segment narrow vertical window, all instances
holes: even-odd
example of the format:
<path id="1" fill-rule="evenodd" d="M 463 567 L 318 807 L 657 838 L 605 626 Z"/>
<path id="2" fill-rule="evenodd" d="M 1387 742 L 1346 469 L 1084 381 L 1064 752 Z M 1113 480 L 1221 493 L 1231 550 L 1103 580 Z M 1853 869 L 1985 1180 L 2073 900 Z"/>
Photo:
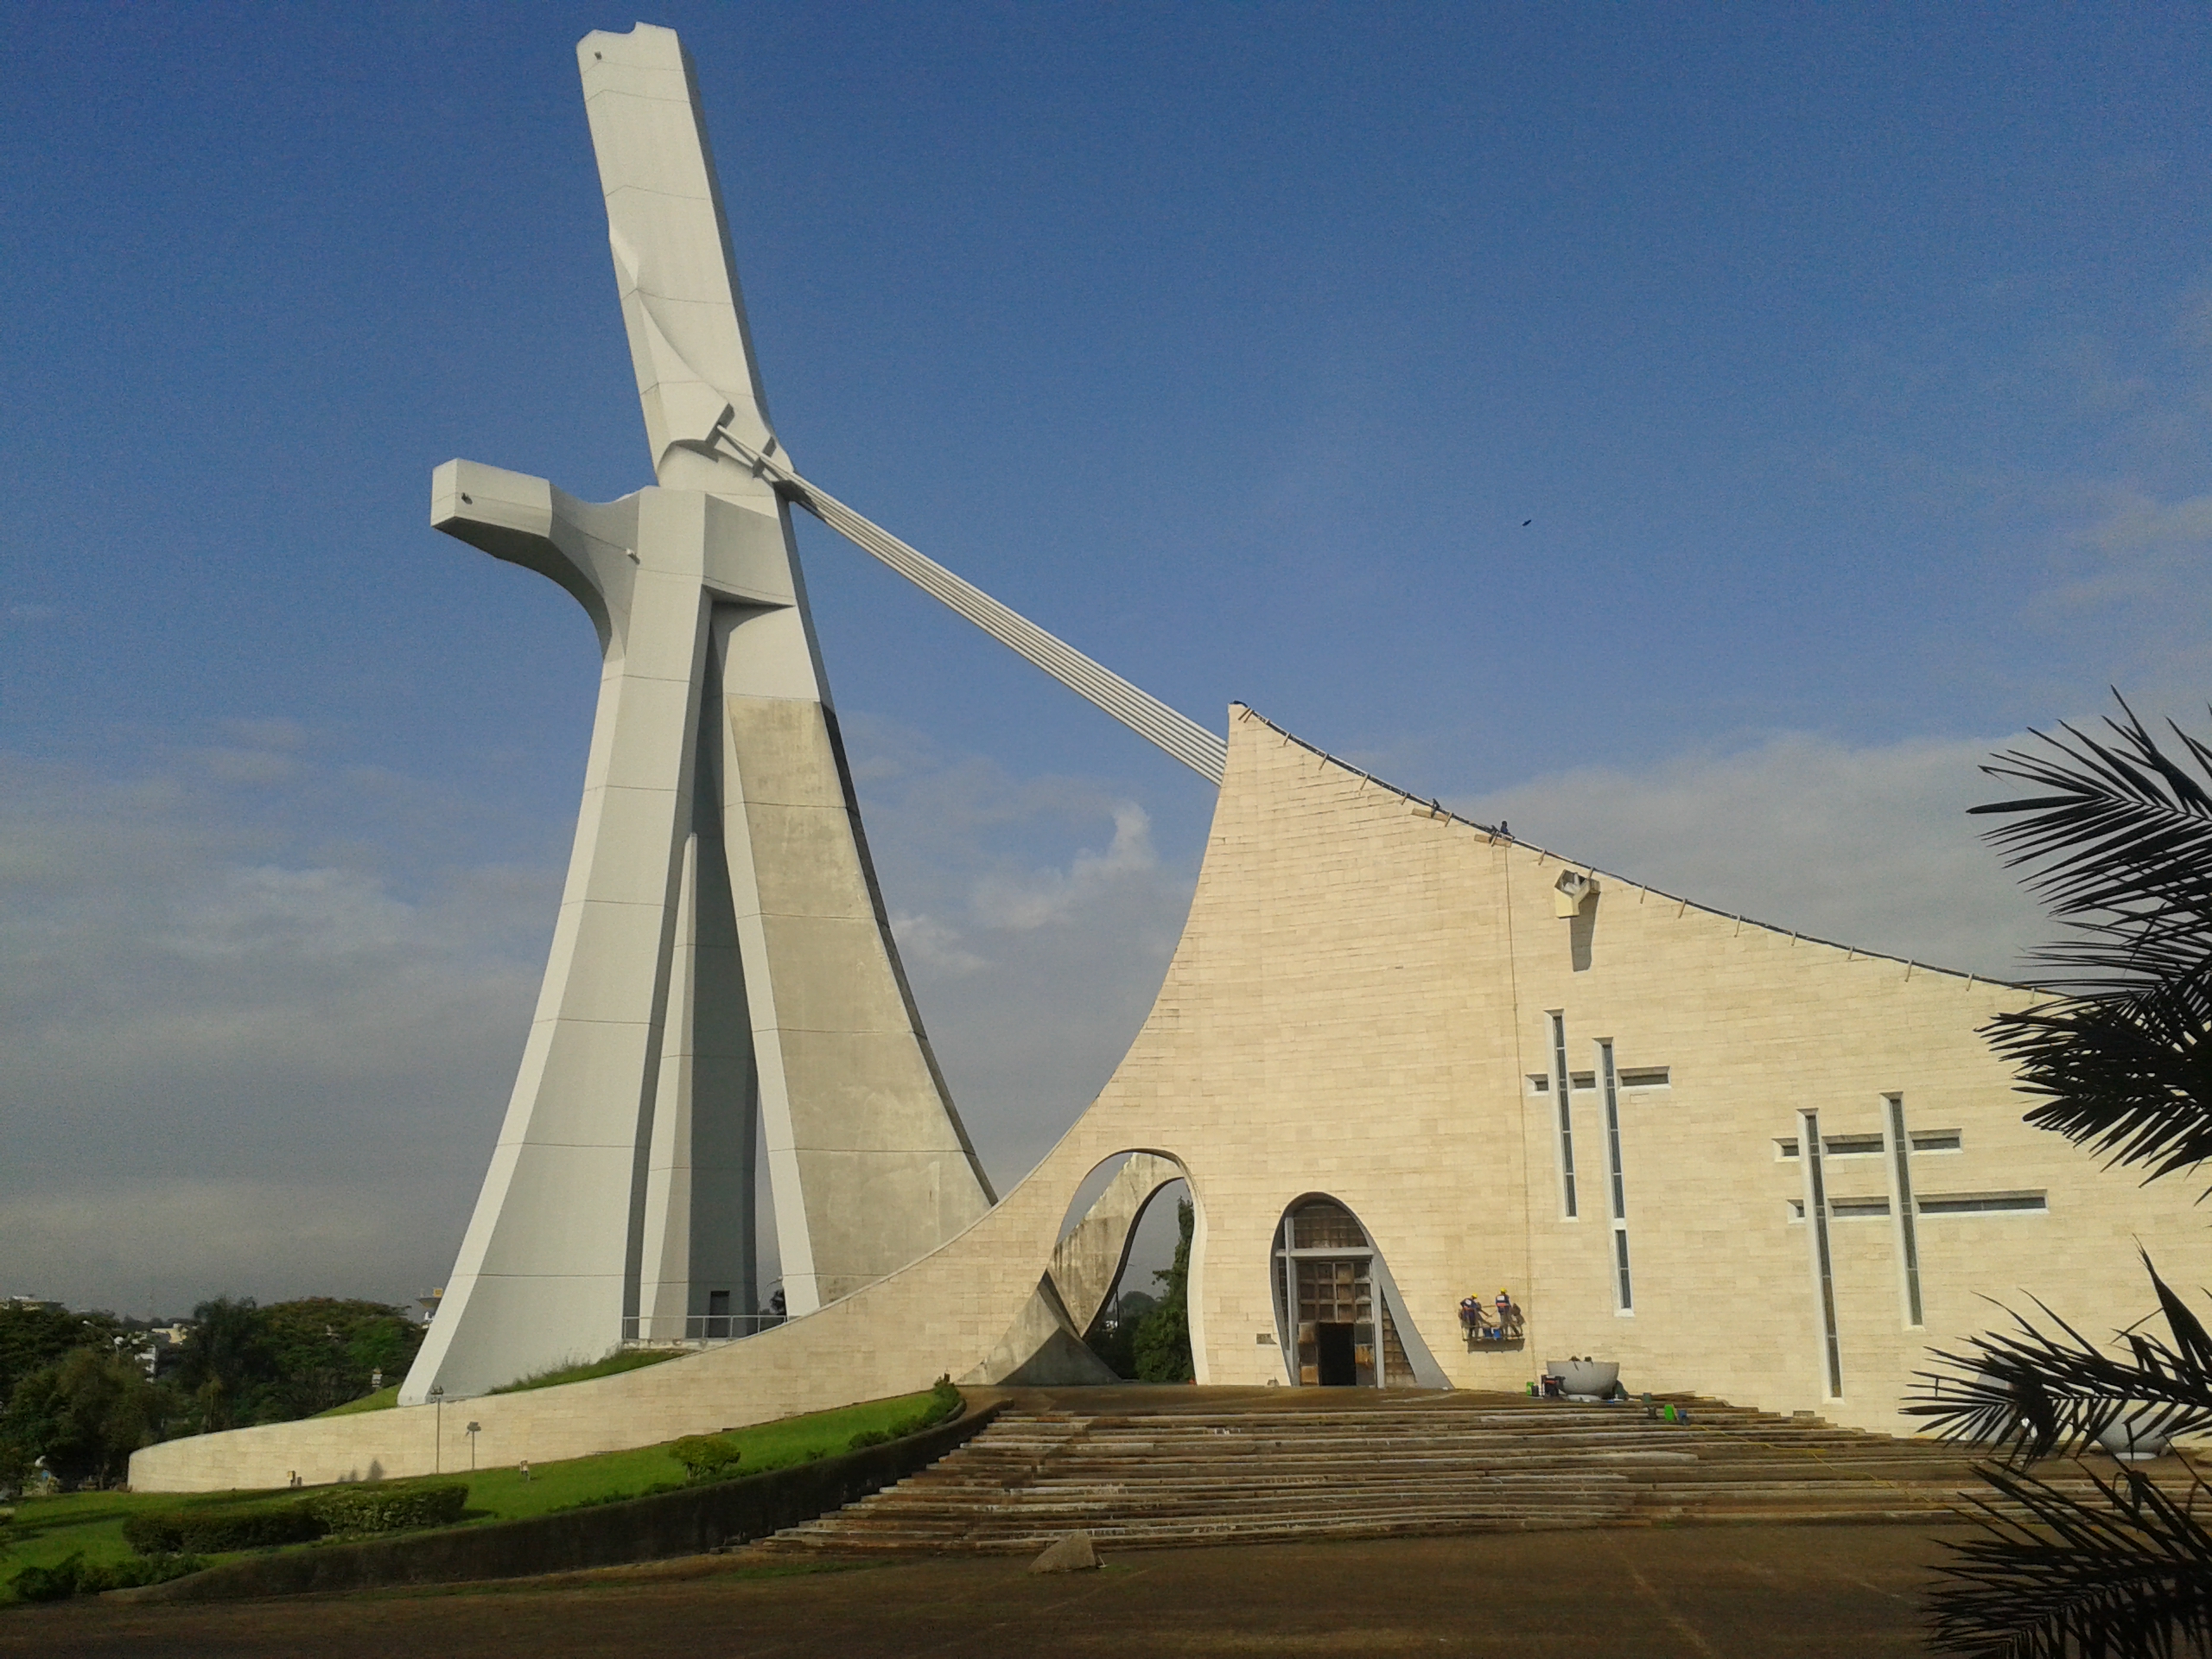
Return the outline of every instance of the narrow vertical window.
<path id="1" fill-rule="evenodd" d="M 1633 1310 L 1625 1208 L 1624 1185 L 1613 1046 L 1609 1039 L 1598 1043 L 1608 1149 L 1611 1214 L 1618 1312 Z"/>
<path id="2" fill-rule="evenodd" d="M 1578 1215 L 1570 1104 L 1570 1090 L 1563 1012 L 1551 1013 L 1554 1058 L 1553 1072 L 1557 1109 L 1565 1217 L 1572 1218 Z"/>
<path id="3" fill-rule="evenodd" d="M 1912 1144 L 1906 1129 L 1901 1094 L 1886 1096 L 1888 1128 L 1894 1175 L 1893 1210 L 1898 1229 L 1909 1325 L 1916 1328 L 1924 1324 L 1916 1238 L 1916 1218 L 1910 1164 Z"/>
<path id="4" fill-rule="evenodd" d="M 1843 1391 L 1824 1174 L 1822 1147 L 1816 1113 L 1801 1113 L 1807 1186 L 1806 1211 L 1814 1247 L 1817 1295 L 1821 1316 L 1825 1364 L 1829 1398 L 1840 1398 Z"/>

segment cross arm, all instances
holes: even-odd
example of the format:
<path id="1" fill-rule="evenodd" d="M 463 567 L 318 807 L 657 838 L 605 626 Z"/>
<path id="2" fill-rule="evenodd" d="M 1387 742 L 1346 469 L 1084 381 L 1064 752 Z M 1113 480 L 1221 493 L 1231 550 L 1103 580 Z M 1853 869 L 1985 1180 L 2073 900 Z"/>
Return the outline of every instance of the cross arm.
<path id="1" fill-rule="evenodd" d="M 436 467 L 432 480 L 431 526 L 505 561 L 543 574 L 570 593 L 591 616 L 604 650 L 626 615 L 633 563 L 627 551 L 636 540 L 635 497 L 605 505 L 586 502 L 568 495 L 543 479 L 457 458 Z"/>

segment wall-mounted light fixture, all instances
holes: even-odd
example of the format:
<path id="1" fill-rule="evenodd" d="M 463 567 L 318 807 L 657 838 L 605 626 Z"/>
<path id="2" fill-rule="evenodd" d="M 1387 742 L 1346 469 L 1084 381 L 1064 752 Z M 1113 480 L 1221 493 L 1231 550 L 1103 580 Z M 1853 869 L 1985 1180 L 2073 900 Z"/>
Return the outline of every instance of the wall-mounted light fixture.
<path id="1" fill-rule="evenodd" d="M 1586 912 L 1599 890 L 1599 885 L 1592 875 L 1571 870 L 1562 874 L 1555 882 L 1554 900 L 1554 914 L 1557 918 L 1569 919 Z"/>

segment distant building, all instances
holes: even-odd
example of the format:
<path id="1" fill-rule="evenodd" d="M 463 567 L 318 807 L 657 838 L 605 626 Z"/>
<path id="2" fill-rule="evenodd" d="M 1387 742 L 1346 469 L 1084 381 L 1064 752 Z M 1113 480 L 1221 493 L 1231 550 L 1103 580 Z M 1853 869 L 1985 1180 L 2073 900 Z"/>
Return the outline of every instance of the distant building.
<path id="1" fill-rule="evenodd" d="M 163 1325 L 149 1325 L 138 1333 L 140 1344 L 136 1357 L 147 1376 L 156 1380 L 176 1363 L 178 1350 L 188 1342 L 194 1329 L 189 1323 L 177 1322 Z"/>

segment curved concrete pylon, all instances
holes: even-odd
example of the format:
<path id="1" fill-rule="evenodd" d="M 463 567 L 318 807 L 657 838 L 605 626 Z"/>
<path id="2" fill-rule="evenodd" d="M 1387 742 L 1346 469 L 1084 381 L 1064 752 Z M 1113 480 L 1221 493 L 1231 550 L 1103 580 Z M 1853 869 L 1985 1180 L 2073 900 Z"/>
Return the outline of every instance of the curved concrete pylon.
<path id="1" fill-rule="evenodd" d="M 906 981 L 871 864 L 810 614 L 786 505 L 770 482 L 711 448 L 718 429 L 773 448 L 690 65 L 673 32 L 642 24 L 628 34 L 588 35 L 578 51 L 621 298 L 658 485 L 611 504 L 582 503 L 541 480 L 461 461 L 440 467 L 432 485 L 435 527 L 558 582 L 583 605 L 600 636 L 604 667 L 575 842 L 540 1001 L 507 1115 L 443 1301 L 401 1398 L 459 1397 L 613 1350 L 620 1341 L 723 1334 L 755 1308 L 755 1141 L 765 1141 L 787 1306 L 803 1314 L 915 1259 L 981 1216 L 995 1196 L 945 1090 Z"/>
<path id="2" fill-rule="evenodd" d="M 433 481 L 435 527 L 558 582 L 584 606 L 599 633 L 605 664 L 582 811 L 544 988 L 509 1112 L 438 1316 L 401 1397 L 460 1396 L 609 1351 L 620 1341 L 727 1336 L 755 1310 L 754 1145 L 764 1139 L 788 1311 L 803 1315 L 914 1259 L 980 1215 L 994 1194 L 946 1091 L 904 976 L 870 862 L 791 535 L 789 505 L 799 502 L 1211 780 L 1220 778 L 1222 741 L 801 480 L 775 435 L 751 341 L 692 67 L 673 31 L 642 24 L 581 41 L 578 56 L 621 303 L 658 486 L 604 505 L 577 501 L 541 480 L 456 461 Z"/>

